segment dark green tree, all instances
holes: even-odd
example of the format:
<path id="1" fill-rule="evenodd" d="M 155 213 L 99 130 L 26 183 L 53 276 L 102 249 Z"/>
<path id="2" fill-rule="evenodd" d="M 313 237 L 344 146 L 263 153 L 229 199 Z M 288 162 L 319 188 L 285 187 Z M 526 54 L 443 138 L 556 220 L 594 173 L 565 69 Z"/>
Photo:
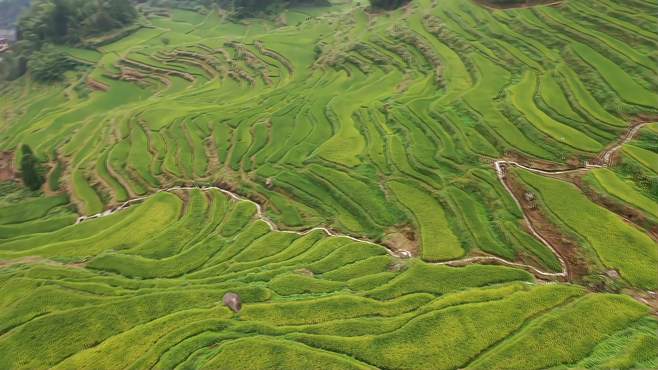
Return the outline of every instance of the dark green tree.
<path id="1" fill-rule="evenodd" d="M 27 144 L 23 144 L 21 148 L 22 153 L 21 164 L 21 173 L 24 185 L 32 190 L 36 190 L 40 189 L 44 181 L 43 177 L 40 173 L 40 166 L 31 149 Z"/>
<path id="2" fill-rule="evenodd" d="M 48 82 L 60 80 L 62 79 L 65 72 L 75 67 L 76 63 L 65 55 L 66 54 L 52 47 L 47 45 L 37 52 L 33 53 L 28 63 L 28 68 L 31 72 L 34 79 L 41 82 Z"/>
<path id="3" fill-rule="evenodd" d="M 371 6 L 376 9 L 381 9 L 390 10 L 395 9 L 409 2 L 411 0 L 371 0 Z"/>
<path id="4" fill-rule="evenodd" d="M 27 60 L 16 53 L 10 51 L 3 54 L 2 57 L 2 61 L 0 61 L 0 81 L 10 81 L 14 80 L 22 75 L 26 72 L 27 68 Z"/>
<path id="5" fill-rule="evenodd" d="M 16 47 L 23 53 L 28 54 L 39 49 L 44 45 L 49 43 L 62 44 L 76 44 L 88 37 L 98 35 L 130 24 L 137 18 L 137 12 L 132 1 L 128 0 L 33 0 L 30 9 L 19 20 L 17 26 L 19 42 Z"/>

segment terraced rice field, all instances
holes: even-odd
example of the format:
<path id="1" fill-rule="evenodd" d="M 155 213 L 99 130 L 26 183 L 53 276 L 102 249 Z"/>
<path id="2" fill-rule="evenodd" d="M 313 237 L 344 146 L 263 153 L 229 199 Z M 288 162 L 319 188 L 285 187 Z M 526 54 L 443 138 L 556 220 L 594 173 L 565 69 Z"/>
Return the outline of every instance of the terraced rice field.
<path id="1" fill-rule="evenodd" d="M 289 9 L 277 22 L 252 19 L 230 24 L 218 14 L 176 10 L 143 19 L 144 27 L 122 39 L 93 50 L 65 47 L 66 54 L 89 65 L 62 84 L 42 86 L 26 77 L 0 86 L 0 150 L 13 154 L 12 168 L 19 168 L 21 144 L 28 144 L 48 169 L 43 192 L 30 192 L 7 180 L 0 185 L 0 369 L 163 368 L 437 368 L 653 368 L 658 367 L 656 305 L 658 250 L 658 124 L 657 38 L 658 4 L 652 0 L 604 1 L 567 0 L 554 5 L 492 10 L 478 2 L 458 0 L 418 0 L 390 13 L 367 13 L 363 3 L 335 1 L 332 6 Z M 244 307 L 237 314 L 221 304 L 225 292 L 239 293 Z"/>

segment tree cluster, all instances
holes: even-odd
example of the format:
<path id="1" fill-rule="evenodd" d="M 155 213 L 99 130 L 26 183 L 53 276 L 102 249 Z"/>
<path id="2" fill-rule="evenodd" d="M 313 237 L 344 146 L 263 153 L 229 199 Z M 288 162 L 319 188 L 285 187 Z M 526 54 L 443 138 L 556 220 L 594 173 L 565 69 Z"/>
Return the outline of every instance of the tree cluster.
<path id="1" fill-rule="evenodd" d="M 133 3 L 129 0 L 34 0 L 28 13 L 19 20 L 18 27 L 18 37 L 23 47 L 38 50 L 44 43 L 74 44 L 87 37 L 104 33 L 129 24 L 135 20 L 137 13 Z"/>
<path id="2" fill-rule="evenodd" d="M 40 172 L 41 172 L 40 166 L 38 161 L 34 155 L 33 152 L 29 146 L 24 144 L 21 149 L 22 153 L 21 164 L 21 174 L 23 182 L 25 186 L 32 190 L 39 190 L 44 182 L 44 178 Z"/>
<path id="3" fill-rule="evenodd" d="M 38 81 L 45 82 L 49 82 L 61 80 L 65 72 L 75 67 L 77 63 L 66 56 L 66 54 L 61 51 L 56 49 L 50 45 L 46 45 L 46 46 L 35 52 L 31 56 L 28 62 L 28 69 L 30 70 L 32 78 Z"/>
<path id="4" fill-rule="evenodd" d="M 372 0 L 370 1 L 372 8 L 377 9 L 390 10 L 395 9 L 409 2 L 411 0 Z"/>
<path id="5" fill-rule="evenodd" d="M 10 53 L 6 52 L 0 65 L 0 80 L 12 80 L 19 77 L 28 70 L 32 72 L 32 77 L 39 81 L 48 82 L 61 79 L 64 72 L 74 67 L 75 63 L 64 54 L 49 46 L 53 44 L 76 45 L 86 38 L 104 33 L 132 24 L 138 15 L 134 3 L 130 0 L 32 0 L 30 9 L 20 17 L 17 24 L 18 40 Z M 0 5 L 5 3 L 0 0 Z"/>

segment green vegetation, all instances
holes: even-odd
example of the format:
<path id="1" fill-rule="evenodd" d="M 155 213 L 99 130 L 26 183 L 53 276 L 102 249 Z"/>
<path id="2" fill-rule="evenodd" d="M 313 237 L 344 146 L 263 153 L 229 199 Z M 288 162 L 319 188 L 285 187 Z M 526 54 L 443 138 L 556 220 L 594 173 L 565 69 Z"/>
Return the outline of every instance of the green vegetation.
<path id="1" fill-rule="evenodd" d="M 644 195 L 630 183 L 623 180 L 616 175 L 612 171 L 605 169 L 598 169 L 592 172 L 592 173 L 597 183 L 603 187 L 605 191 L 627 203 L 646 211 L 648 215 L 658 218 L 658 204 L 648 197 Z"/>
<path id="2" fill-rule="evenodd" d="M 64 73 L 69 70 L 75 67 L 76 63 L 65 55 L 64 53 L 51 46 L 46 46 L 32 55 L 28 64 L 28 67 L 31 72 L 31 75 L 35 80 L 43 82 L 50 82 L 64 79 Z"/>
<path id="3" fill-rule="evenodd" d="M 505 2 L 450 0 L 383 1 L 39 0 L 19 23 L 20 41 L 1 56 L 0 109 L 0 369 L 384 368 L 389 369 L 517 368 L 656 368 L 656 319 L 649 304 L 657 287 L 658 145 L 657 113 L 656 0 L 602 1 L 571 0 L 549 7 L 542 1 Z M 235 313 L 221 303 L 227 291 L 240 295 L 243 309 Z"/>
<path id="4" fill-rule="evenodd" d="M 420 233 L 421 243 L 423 247 L 423 259 L 431 261 L 455 259 L 461 257 L 464 253 L 457 238 L 452 232 L 446 219 L 444 212 L 441 207 L 431 196 L 403 183 L 396 182 L 389 185 L 402 204 L 417 218 L 416 222 Z"/>
<path id="5" fill-rule="evenodd" d="M 408 3 L 409 0 L 371 0 L 370 2 L 372 7 L 375 8 L 391 10 L 391 9 L 395 9 L 407 3 Z"/>
<path id="6" fill-rule="evenodd" d="M 503 345 L 487 353 L 471 365 L 473 369 L 487 369 L 493 366 L 508 369 L 514 369 L 534 367 L 548 367 L 575 363 L 586 355 L 590 353 L 595 343 L 606 338 L 608 333 L 624 330 L 629 325 L 646 315 L 647 308 L 633 301 L 629 297 L 606 295 L 589 295 L 558 309 L 531 323 L 506 341 Z M 580 330 L 589 332 L 588 337 L 574 338 L 563 335 L 569 332 L 576 332 Z M 536 356 L 528 356 L 527 352 L 539 348 L 545 348 L 544 352 L 539 350 Z M 584 312 L 606 312 L 595 317 L 583 315 Z M 640 359 L 648 355 L 652 357 L 650 353 L 641 354 Z"/>
<path id="7" fill-rule="evenodd" d="M 54 208 L 61 205 L 67 204 L 68 200 L 66 196 L 57 196 L 55 197 L 37 198 L 29 200 L 24 200 L 19 203 L 7 205 L 0 209 L 0 219 L 2 220 L 2 224 L 18 224 L 38 219 L 45 216 L 47 214 Z"/>
<path id="8" fill-rule="evenodd" d="M 44 183 L 44 179 L 40 172 L 40 166 L 38 160 L 36 159 L 32 150 L 28 145 L 23 145 L 21 148 L 22 155 L 21 158 L 21 167 L 20 167 L 22 179 L 25 186 L 32 190 L 36 190 L 40 189 L 42 184 Z"/>
<path id="9" fill-rule="evenodd" d="M 18 29 L 21 35 L 21 48 L 39 49 L 43 43 L 51 42 L 58 43 L 76 43 L 89 36 L 100 34 L 130 24 L 138 15 L 130 0 L 101 0 L 97 1 L 75 0 L 32 0 L 30 10 L 19 20 Z"/>
<path id="10" fill-rule="evenodd" d="M 506 363 L 500 356 L 528 368 L 585 361 L 610 361 L 611 354 L 599 347 L 617 343 L 612 353 L 629 353 L 627 361 L 648 364 L 655 360 L 647 346 L 647 329 L 657 325 L 644 306 L 622 295 L 589 293 L 580 287 L 563 284 L 535 285 L 530 273 L 507 267 L 476 265 L 458 268 L 413 261 L 403 262 L 387 254 L 383 247 L 315 232 L 303 236 L 261 228 L 261 221 L 252 221 L 227 238 L 221 235 L 224 224 L 232 221 L 225 216 L 244 205 L 217 191 L 159 193 L 143 203 L 109 216 L 50 231 L 46 230 L 1 244 L 0 260 L 20 255 L 33 257 L 15 260 L 16 265 L 3 269 L 0 319 L 0 366 L 26 368 L 86 368 L 122 365 L 172 368 L 178 366 L 214 368 L 239 359 L 242 367 L 265 368 L 272 366 L 291 368 L 323 367 L 336 368 L 404 367 L 417 368 L 489 367 Z M 185 231 L 199 213 L 207 219 L 194 236 L 186 236 L 167 257 L 162 257 L 162 246 L 156 242 Z M 240 294 L 244 307 L 235 315 L 220 303 L 227 290 Z M 523 354 L 539 342 L 550 354 L 528 357 Z M 391 270 L 391 265 L 405 263 L 405 269 Z M 372 289 L 362 281 L 381 281 Z M 180 203 L 189 198 L 192 203 L 183 210 Z M 45 278 L 54 283 L 41 284 Z"/>
<path id="11" fill-rule="evenodd" d="M 0 58 L 0 77 L 4 80 L 12 80 L 26 72 L 25 63 L 32 73 L 32 77 L 38 81 L 47 82 L 63 80 L 65 72 L 73 68 L 77 63 L 73 59 L 69 58 L 60 50 L 55 49 L 52 44 L 78 45 L 86 43 L 94 37 L 131 25 L 136 19 L 138 14 L 131 0 L 99 0 L 95 1 L 79 0 L 32 0 L 29 4 L 29 8 L 22 14 L 17 23 L 16 28 L 18 39 L 7 59 Z M 2 1 L 0 9 L 8 5 L 9 17 L 13 15 L 16 9 L 22 5 L 13 0 L 6 4 Z"/>
<path id="12" fill-rule="evenodd" d="M 556 140 L 581 150 L 591 152 L 597 152 L 602 149 L 602 146 L 594 140 L 572 128 L 553 119 L 535 106 L 532 100 L 532 94 L 527 93 L 536 91 L 537 86 L 536 76 L 531 72 L 527 72 L 523 77 L 522 81 L 511 90 L 513 104 L 528 120 L 540 130 L 545 132 Z"/>
<path id="13" fill-rule="evenodd" d="M 524 4 L 528 3 L 528 0 L 485 0 L 489 3 L 497 5 L 515 5 Z"/>
<path id="14" fill-rule="evenodd" d="M 624 152 L 634 159 L 639 162 L 654 173 L 654 174 L 658 174 L 658 154 L 657 152 L 649 150 L 629 144 L 624 146 Z"/>
<path id="15" fill-rule="evenodd" d="M 633 285 L 649 290 L 655 289 L 658 285 L 658 278 L 655 273 L 654 267 L 658 264 L 658 249 L 655 242 L 644 232 L 635 227 L 624 222 L 621 217 L 589 200 L 574 186 L 563 181 L 551 179 L 523 171 L 517 171 L 522 180 L 538 192 L 546 208 L 564 227 L 572 230 L 583 240 L 583 244 L 592 248 L 604 266 L 618 270 L 621 275 Z"/>

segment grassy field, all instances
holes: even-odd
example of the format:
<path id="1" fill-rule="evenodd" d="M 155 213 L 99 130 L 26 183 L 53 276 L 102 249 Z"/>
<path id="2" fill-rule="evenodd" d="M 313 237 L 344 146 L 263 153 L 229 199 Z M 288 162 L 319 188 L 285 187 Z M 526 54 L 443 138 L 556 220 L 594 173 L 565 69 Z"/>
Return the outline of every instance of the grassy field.
<path id="1" fill-rule="evenodd" d="M 640 299 L 656 289 L 658 202 L 658 128 L 646 125 L 613 156 L 609 166 L 551 177 L 518 169 L 507 172 L 528 193 L 521 209 L 497 176 L 492 161 L 503 159 L 552 168 L 571 168 L 596 161 L 602 151 L 615 146 L 632 124 L 657 121 L 658 107 L 655 42 L 658 4 L 653 0 L 627 2 L 570 0 L 557 5 L 494 9 L 472 0 L 412 0 L 408 6 L 388 12 L 369 12 L 366 2 L 332 0 L 329 6 L 294 7 L 275 17 L 232 22 L 218 11 L 169 10 L 142 18 L 145 26 L 123 38 L 97 48 L 57 47 L 81 65 L 61 82 L 45 85 L 24 77 L 0 84 L 0 150 L 18 170 L 23 143 L 33 148 L 48 182 L 41 191 L 28 191 L 12 180 L 0 183 L 0 369 L 161 368 L 518 368 L 655 368 L 656 319 Z M 555 231 L 573 241 L 567 262 L 587 263 L 585 275 L 551 284 L 538 283 L 530 272 L 560 273 L 562 266 L 554 251 L 532 233 L 522 215 L 532 209 L 548 221 L 539 231 Z M 243 311 L 234 314 L 220 303 L 228 290 L 242 295 Z M 238 201 L 217 189 L 173 190 L 179 187 L 217 186 L 254 202 Z M 79 223 L 75 220 L 111 210 L 135 199 L 126 209 Z M 478 264 L 481 257 L 505 259 L 509 266 Z M 465 267 L 448 267 L 445 262 L 461 259 Z M 398 258 L 395 251 L 410 251 L 411 258 Z"/>
<path id="2" fill-rule="evenodd" d="M 639 190 L 634 187 L 632 182 L 625 181 L 613 172 L 607 169 L 596 169 L 592 174 L 597 183 L 604 188 L 605 191 L 625 202 L 644 211 L 649 215 L 658 218 L 658 204 L 652 199 L 645 195 Z"/>
<path id="3" fill-rule="evenodd" d="M 458 268 L 430 264 L 417 260 L 399 260 L 387 254 L 384 247 L 331 236 L 319 231 L 303 235 L 272 231 L 260 221 L 252 220 L 225 237 L 226 226 L 243 217 L 240 210 L 248 202 L 237 202 L 216 191 L 194 191 L 175 194 L 161 193 L 145 202 L 110 216 L 2 244 L 2 259 L 15 254 L 44 257 L 19 259 L 2 269 L 0 283 L 4 293 L 0 302 L 0 365 L 4 368 L 115 368 L 124 366 L 170 368 L 178 366 L 216 368 L 239 358 L 244 367 L 324 368 L 423 367 L 443 368 L 500 366 L 502 356 L 530 368 L 587 360 L 599 342 L 610 336 L 623 336 L 627 324 L 642 319 L 638 332 L 657 325 L 644 306 L 621 295 L 590 293 L 578 286 L 563 284 L 536 285 L 531 274 L 514 268 L 478 265 Z M 241 294 L 243 309 L 236 315 L 221 304 L 222 295 L 229 290 Z M 175 243 L 176 249 L 157 243 L 188 232 L 191 223 L 200 227 L 195 234 Z M 646 346 L 630 354 L 632 360 L 653 361 Z M 523 356 L 536 341 L 551 355 Z M 617 353 L 598 353 L 597 361 L 612 361 Z M 155 235 L 140 220 L 159 226 Z M 207 223 L 192 222 L 201 214 Z M 184 198 L 191 202 L 180 212 Z"/>
<path id="4" fill-rule="evenodd" d="M 389 184 L 394 193 L 399 200 L 416 218 L 417 227 L 420 233 L 421 245 L 423 246 L 422 255 L 423 259 L 436 261 L 454 259 L 462 256 L 464 252 L 461 247 L 457 238 L 452 232 L 446 219 L 444 211 L 432 196 L 421 191 L 417 190 L 413 187 L 400 182 L 395 182 Z"/>
<path id="5" fill-rule="evenodd" d="M 593 249 L 606 267 L 614 268 L 626 279 L 634 285 L 650 290 L 655 289 L 658 283 L 654 268 L 658 262 L 658 249 L 654 240 L 641 230 L 634 226 L 628 224 L 618 215 L 592 202 L 573 185 L 559 180 L 549 179 L 532 173 L 519 171 L 518 173 L 522 180 L 538 193 L 544 206 L 563 224 L 565 228 L 571 230 L 584 239 L 586 244 Z"/>

